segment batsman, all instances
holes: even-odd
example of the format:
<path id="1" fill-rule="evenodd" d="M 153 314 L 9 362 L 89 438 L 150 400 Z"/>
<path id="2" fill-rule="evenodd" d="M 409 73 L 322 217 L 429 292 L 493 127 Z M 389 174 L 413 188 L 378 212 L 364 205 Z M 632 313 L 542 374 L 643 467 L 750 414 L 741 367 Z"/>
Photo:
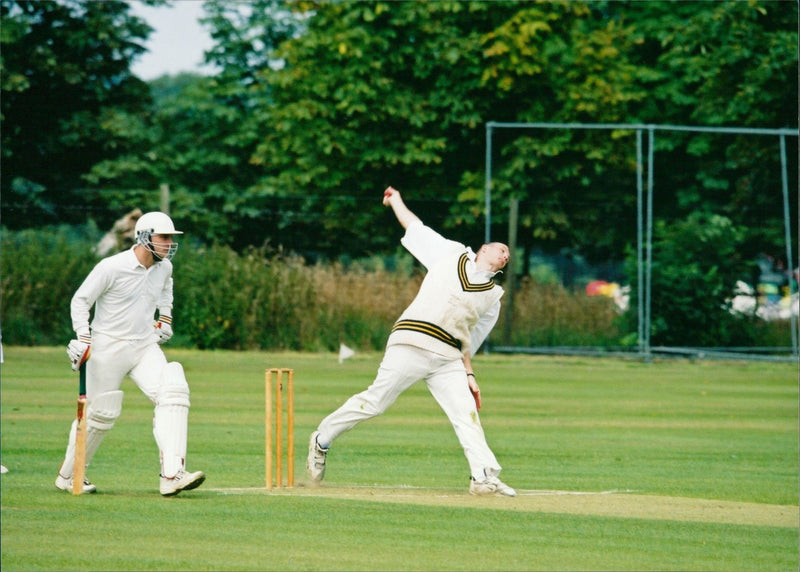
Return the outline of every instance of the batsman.
<path id="1" fill-rule="evenodd" d="M 128 375 L 154 405 L 153 433 L 159 450 L 161 467 L 159 489 L 161 496 L 171 496 L 200 486 L 205 479 L 205 473 L 186 471 L 186 458 L 190 391 L 181 363 L 168 362 L 160 346 L 172 337 L 173 277 L 172 259 L 179 245 L 172 238 L 183 233 L 176 230 L 170 217 L 160 212 L 150 212 L 140 217 L 135 226 L 135 243 L 132 248 L 101 260 L 92 270 L 73 296 L 71 303 L 71 320 L 77 337 L 68 344 L 67 354 L 75 371 L 86 367 L 86 432 L 79 432 L 77 420 L 72 424 L 66 453 L 54 484 L 59 490 L 95 493 L 97 488 L 84 475 L 82 486 L 72 481 L 75 475 L 85 474 L 85 467 L 75 470 L 75 455 L 78 436 L 85 437 L 85 466 L 90 464 L 102 441 L 121 414 L 123 400 L 122 381 Z M 95 310 L 90 324 L 92 306 Z"/>

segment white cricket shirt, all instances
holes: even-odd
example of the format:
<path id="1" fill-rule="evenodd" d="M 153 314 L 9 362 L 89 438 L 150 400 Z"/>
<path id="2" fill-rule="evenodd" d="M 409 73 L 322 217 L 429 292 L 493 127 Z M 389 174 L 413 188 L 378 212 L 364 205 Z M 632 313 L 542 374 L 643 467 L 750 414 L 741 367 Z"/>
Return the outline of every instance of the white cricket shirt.
<path id="1" fill-rule="evenodd" d="M 90 310 L 94 304 L 94 314 L 91 325 L 92 330 L 118 339 L 141 340 L 153 335 L 156 308 L 163 315 L 171 315 L 173 299 L 172 263 L 165 259 L 146 269 L 138 260 L 132 248 L 101 260 L 93 269 L 75 293 L 71 302 L 71 315 L 73 328 L 78 334 L 88 333 Z"/>

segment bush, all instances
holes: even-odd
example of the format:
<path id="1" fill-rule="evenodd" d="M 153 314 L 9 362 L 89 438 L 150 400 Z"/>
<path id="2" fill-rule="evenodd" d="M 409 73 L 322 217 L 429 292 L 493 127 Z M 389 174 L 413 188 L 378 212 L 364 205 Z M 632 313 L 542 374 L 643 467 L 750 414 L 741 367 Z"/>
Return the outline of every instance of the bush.
<path id="1" fill-rule="evenodd" d="M 383 349 L 394 321 L 415 296 L 423 277 L 422 269 L 404 252 L 392 258 L 308 264 L 300 258 L 282 252 L 253 248 L 239 254 L 224 246 L 196 247 L 184 241 L 174 261 L 175 333 L 171 346 L 216 349 L 335 351 L 341 342 L 362 351 Z M 726 342 L 749 346 L 748 341 L 786 339 L 787 324 L 776 325 L 733 317 L 722 305 L 735 264 L 735 235 L 724 219 L 688 220 L 679 230 L 696 232 L 691 240 L 682 240 L 674 228 L 660 228 L 654 256 L 654 344 L 719 346 Z M 68 309 L 72 295 L 97 261 L 93 248 L 99 233 L 89 227 L 82 229 L 53 229 L 2 233 L 2 326 L 4 343 L 18 345 L 62 345 L 74 336 Z M 631 311 L 621 320 L 613 301 L 603 296 L 589 297 L 581 290 L 568 289 L 557 282 L 540 283 L 529 277 L 521 280 L 514 298 L 514 317 L 507 341 L 505 307 L 490 339 L 492 345 L 535 346 L 619 346 L 627 331 L 636 331 L 636 311 Z"/>
<path id="2" fill-rule="evenodd" d="M 418 282 L 400 274 L 378 270 L 366 271 L 356 266 L 348 270 L 338 263 L 308 265 L 300 258 L 279 252 L 270 254 L 264 249 L 251 249 L 239 256 L 227 247 L 216 246 L 182 253 L 182 260 L 176 263 L 175 280 L 176 324 L 185 323 L 183 327 L 192 343 L 198 348 L 273 349 L 308 351 L 329 351 L 337 349 L 342 342 L 364 348 L 377 349 L 384 345 L 392 322 L 411 299 Z"/>
<path id="3" fill-rule="evenodd" d="M 49 345 L 67 343 L 74 335 L 71 324 L 69 304 L 74 293 L 97 260 L 93 251 L 97 231 L 93 227 L 80 228 L 60 227 L 47 230 L 25 230 L 17 232 L 2 230 L 2 257 L 0 261 L 0 275 L 2 279 L 2 331 L 4 343 L 20 345 Z"/>
<path id="4" fill-rule="evenodd" d="M 754 320 L 735 315 L 730 310 L 730 301 L 733 297 L 736 281 L 745 271 L 745 263 L 737 253 L 744 234 L 725 216 L 695 212 L 684 219 L 670 224 L 659 221 L 654 228 L 651 276 L 651 345 L 712 347 L 752 345 L 756 326 Z M 636 260 L 633 252 L 626 262 L 630 276 L 636 276 Z M 635 280 L 632 287 L 631 299 L 635 299 L 638 285 Z"/>

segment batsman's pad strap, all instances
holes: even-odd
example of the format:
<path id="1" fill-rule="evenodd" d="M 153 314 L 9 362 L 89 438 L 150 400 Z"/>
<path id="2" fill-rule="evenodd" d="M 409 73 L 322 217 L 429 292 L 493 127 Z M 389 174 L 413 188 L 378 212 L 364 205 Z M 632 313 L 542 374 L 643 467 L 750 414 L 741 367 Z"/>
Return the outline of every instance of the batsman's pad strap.
<path id="1" fill-rule="evenodd" d="M 440 327 L 434 324 L 425 321 L 411 320 L 408 319 L 397 321 L 392 329 L 392 333 L 399 330 L 406 330 L 418 332 L 435 338 L 461 351 L 462 342 Z"/>

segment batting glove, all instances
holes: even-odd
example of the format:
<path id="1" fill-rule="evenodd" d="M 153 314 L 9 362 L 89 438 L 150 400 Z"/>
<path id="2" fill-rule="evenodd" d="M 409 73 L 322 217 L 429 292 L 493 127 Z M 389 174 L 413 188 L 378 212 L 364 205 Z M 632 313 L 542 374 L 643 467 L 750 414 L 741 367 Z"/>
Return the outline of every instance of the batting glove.
<path id="1" fill-rule="evenodd" d="M 71 340 L 67 348 L 67 354 L 71 362 L 71 366 L 73 371 L 79 370 L 81 365 L 89 359 L 91 347 L 91 336 L 86 334 L 81 334 L 77 339 Z"/>
<path id="2" fill-rule="evenodd" d="M 171 316 L 161 315 L 158 321 L 155 325 L 156 332 L 159 338 L 157 343 L 162 344 L 168 341 L 173 335 L 172 320 Z"/>

